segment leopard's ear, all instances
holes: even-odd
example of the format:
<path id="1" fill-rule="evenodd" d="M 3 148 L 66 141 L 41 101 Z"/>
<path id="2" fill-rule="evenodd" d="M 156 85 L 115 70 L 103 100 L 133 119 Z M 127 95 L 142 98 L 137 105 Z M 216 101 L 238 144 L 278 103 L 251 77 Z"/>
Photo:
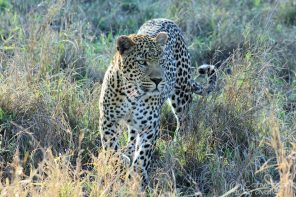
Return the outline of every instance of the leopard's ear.
<path id="1" fill-rule="evenodd" d="M 167 42 L 168 38 L 168 34 L 165 32 L 159 32 L 155 39 L 157 40 L 155 41 L 159 44 L 161 45 L 159 46 L 165 46 L 165 45 Z"/>
<path id="2" fill-rule="evenodd" d="M 124 35 L 120 36 L 117 40 L 117 49 L 121 55 L 125 53 L 124 52 L 128 50 L 133 46 L 136 44 L 127 36 Z"/>

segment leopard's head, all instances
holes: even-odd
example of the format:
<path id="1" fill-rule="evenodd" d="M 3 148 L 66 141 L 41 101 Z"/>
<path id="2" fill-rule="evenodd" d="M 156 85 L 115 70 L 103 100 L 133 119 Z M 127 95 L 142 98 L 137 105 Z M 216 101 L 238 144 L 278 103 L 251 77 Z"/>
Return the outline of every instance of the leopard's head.
<path id="1" fill-rule="evenodd" d="M 139 87 L 146 92 L 161 92 L 165 85 L 166 81 L 164 76 L 163 65 L 166 61 L 165 62 L 164 50 L 168 39 L 168 35 L 164 32 L 159 32 L 155 38 L 150 37 L 147 35 L 140 35 L 134 34 L 127 36 L 124 35 L 119 37 L 117 40 L 117 50 L 120 58 L 119 59 L 120 63 L 119 68 L 123 74 L 126 80 L 137 85 Z"/>

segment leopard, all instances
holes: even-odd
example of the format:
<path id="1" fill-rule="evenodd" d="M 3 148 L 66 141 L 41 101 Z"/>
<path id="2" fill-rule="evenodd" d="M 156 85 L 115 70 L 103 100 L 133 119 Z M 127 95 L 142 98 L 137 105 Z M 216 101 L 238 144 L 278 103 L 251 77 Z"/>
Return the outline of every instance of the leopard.
<path id="1" fill-rule="evenodd" d="M 99 103 L 100 114 L 99 125 L 102 146 L 104 150 L 111 150 L 115 152 L 121 151 L 125 158 L 128 158 L 131 175 L 136 174 L 141 178 L 141 185 L 143 188 L 147 186 L 149 182 L 148 172 L 150 167 L 157 140 L 160 135 L 160 121 L 161 109 L 165 102 L 169 102 L 176 117 L 177 121 L 176 137 L 178 132 L 182 130 L 182 126 L 193 98 L 193 94 L 203 95 L 205 91 L 208 94 L 215 85 L 215 69 L 213 65 L 203 65 L 198 68 L 199 73 L 209 75 L 209 82 L 208 87 L 204 87 L 193 79 L 194 69 L 191 64 L 190 55 L 182 32 L 178 26 L 174 21 L 167 19 L 153 19 L 144 23 L 140 28 L 136 34 L 124 35 L 119 36 L 116 41 L 116 51 L 111 62 L 106 71 L 101 88 L 101 93 Z M 128 141 L 124 150 L 120 147 L 121 125 L 126 124 L 128 135 Z"/>

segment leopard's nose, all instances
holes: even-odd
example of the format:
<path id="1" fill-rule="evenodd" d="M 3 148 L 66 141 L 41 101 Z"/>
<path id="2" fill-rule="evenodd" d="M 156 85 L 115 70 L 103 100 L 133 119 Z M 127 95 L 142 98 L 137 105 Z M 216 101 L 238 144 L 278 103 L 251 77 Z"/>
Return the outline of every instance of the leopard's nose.
<path id="1" fill-rule="evenodd" d="M 156 86 L 163 80 L 160 78 L 151 78 L 151 82 L 152 80 L 156 85 Z"/>

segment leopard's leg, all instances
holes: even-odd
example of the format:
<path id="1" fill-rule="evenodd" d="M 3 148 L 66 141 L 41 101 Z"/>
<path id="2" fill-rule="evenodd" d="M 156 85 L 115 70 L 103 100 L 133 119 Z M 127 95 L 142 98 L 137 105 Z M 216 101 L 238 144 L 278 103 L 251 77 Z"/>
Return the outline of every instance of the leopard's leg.
<path id="1" fill-rule="evenodd" d="M 141 188 L 144 189 L 148 186 L 149 180 L 148 172 L 150 168 L 151 164 L 152 155 L 153 155 L 155 149 L 156 141 L 159 135 L 159 120 L 157 120 L 154 125 L 155 127 L 142 133 L 137 135 L 136 139 L 135 150 L 134 156 L 131 168 L 132 173 L 135 173 L 139 175 L 141 179 Z"/>
<path id="2" fill-rule="evenodd" d="M 124 152 L 126 157 L 128 157 L 130 163 L 132 162 L 135 150 L 136 139 L 138 132 L 137 130 L 132 128 L 133 127 L 129 127 L 128 130 L 128 144 L 125 151 Z"/>
<path id="3" fill-rule="evenodd" d="M 177 76 L 176 85 L 170 101 L 177 120 L 177 127 L 174 139 L 178 138 L 178 135 L 186 129 L 186 125 L 188 122 L 189 115 L 188 112 L 190 105 L 192 101 L 192 94 L 194 93 L 199 95 L 203 95 L 211 92 L 215 89 L 216 85 L 217 78 L 215 68 L 213 65 L 203 65 L 197 68 L 200 74 L 206 74 L 209 78 L 209 83 L 206 87 L 191 79 L 192 77 L 190 74 L 189 69 L 190 61 L 185 59 L 176 64 L 182 66 L 177 68 Z"/>
<path id="4" fill-rule="evenodd" d="M 174 51 L 174 58 L 176 62 L 176 77 L 175 86 L 172 93 L 170 100 L 173 110 L 177 120 L 177 127 L 174 138 L 176 140 L 182 131 L 186 130 L 186 126 L 188 122 L 188 112 L 190 105 L 192 101 L 192 76 L 193 70 L 191 66 L 190 56 L 186 47 L 185 42 L 181 35 L 176 39 L 176 43 Z"/>
<path id="5" fill-rule="evenodd" d="M 175 133 L 174 139 L 176 142 L 176 139 L 180 137 L 180 133 L 184 132 L 188 123 L 188 118 L 189 120 L 188 114 L 189 108 L 192 101 L 192 92 L 187 90 L 179 89 L 175 89 L 173 94 L 170 100 L 172 108 L 177 120 L 177 127 Z"/>
<path id="6" fill-rule="evenodd" d="M 104 150 L 108 150 L 117 151 L 119 148 L 119 136 L 118 127 L 117 123 L 113 122 L 110 118 L 102 117 L 104 118 L 101 118 L 102 123 L 101 124 L 100 133 L 102 146 Z"/>
<path id="7" fill-rule="evenodd" d="M 144 113 L 134 113 L 133 120 L 130 126 L 136 131 L 136 137 L 134 138 L 130 138 L 131 142 L 133 142 L 134 148 L 133 156 L 132 160 L 132 164 L 130 168 L 130 173 L 132 177 L 139 177 L 141 180 L 141 188 L 144 189 L 148 186 L 149 180 L 148 172 L 150 167 L 151 157 L 153 154 L 156 142 L 159 135 L 160 123 L 160 110 L 164 99 L 157 98 L 153 96 L 151 97 L 149 96 L 140 101 L 136 111 L 144 111 Z M 132 137 L 135 135 L 130 135 Z"/>
<path id="8" fill-rule="evenodd" d="M 129 159 L 122 154 L 122 150 L 120 149 L 119 142 L 119 138 L 121 134 L 121 130 L 116 120 L 115 115 L 109 114 L 108 112 L 112 111 L 108 108 L 105 107 L 105 113 L 102 113 L 101 117 L 100 118 L 100 130 L 101 140 L 102 146 L 104 151 L 101 153 L 104 153 L 107 165 L 111 164 L 111 162 L 114 169 L 114 177 L 125 177 L 126 171 L 127 170 L 130 163 Z M 121 116 L 121 113 L 116 115 Z"/>
<path id="9" fill-rule="evenodd" d="M 127 106 L 127 103 L 124 103 L 125 99 L 125 96 L 120 95 L 122 94 L 120 90 L 118 92 L 114 92 L 111 86 L 111 90 L 107 90 L 103 83 L 103 88 L 100 98 L 100 120 L 99 127 L 102 146 L 104 150 L 118 152 L 120 148 L 119 145 L 119 136 L 121 135 L 122 131 L 120 128 L 119 123 L 122 118 L 125 117 L 129 109 Z M 113 81 L 115 81 L 114 78 Z"/>

